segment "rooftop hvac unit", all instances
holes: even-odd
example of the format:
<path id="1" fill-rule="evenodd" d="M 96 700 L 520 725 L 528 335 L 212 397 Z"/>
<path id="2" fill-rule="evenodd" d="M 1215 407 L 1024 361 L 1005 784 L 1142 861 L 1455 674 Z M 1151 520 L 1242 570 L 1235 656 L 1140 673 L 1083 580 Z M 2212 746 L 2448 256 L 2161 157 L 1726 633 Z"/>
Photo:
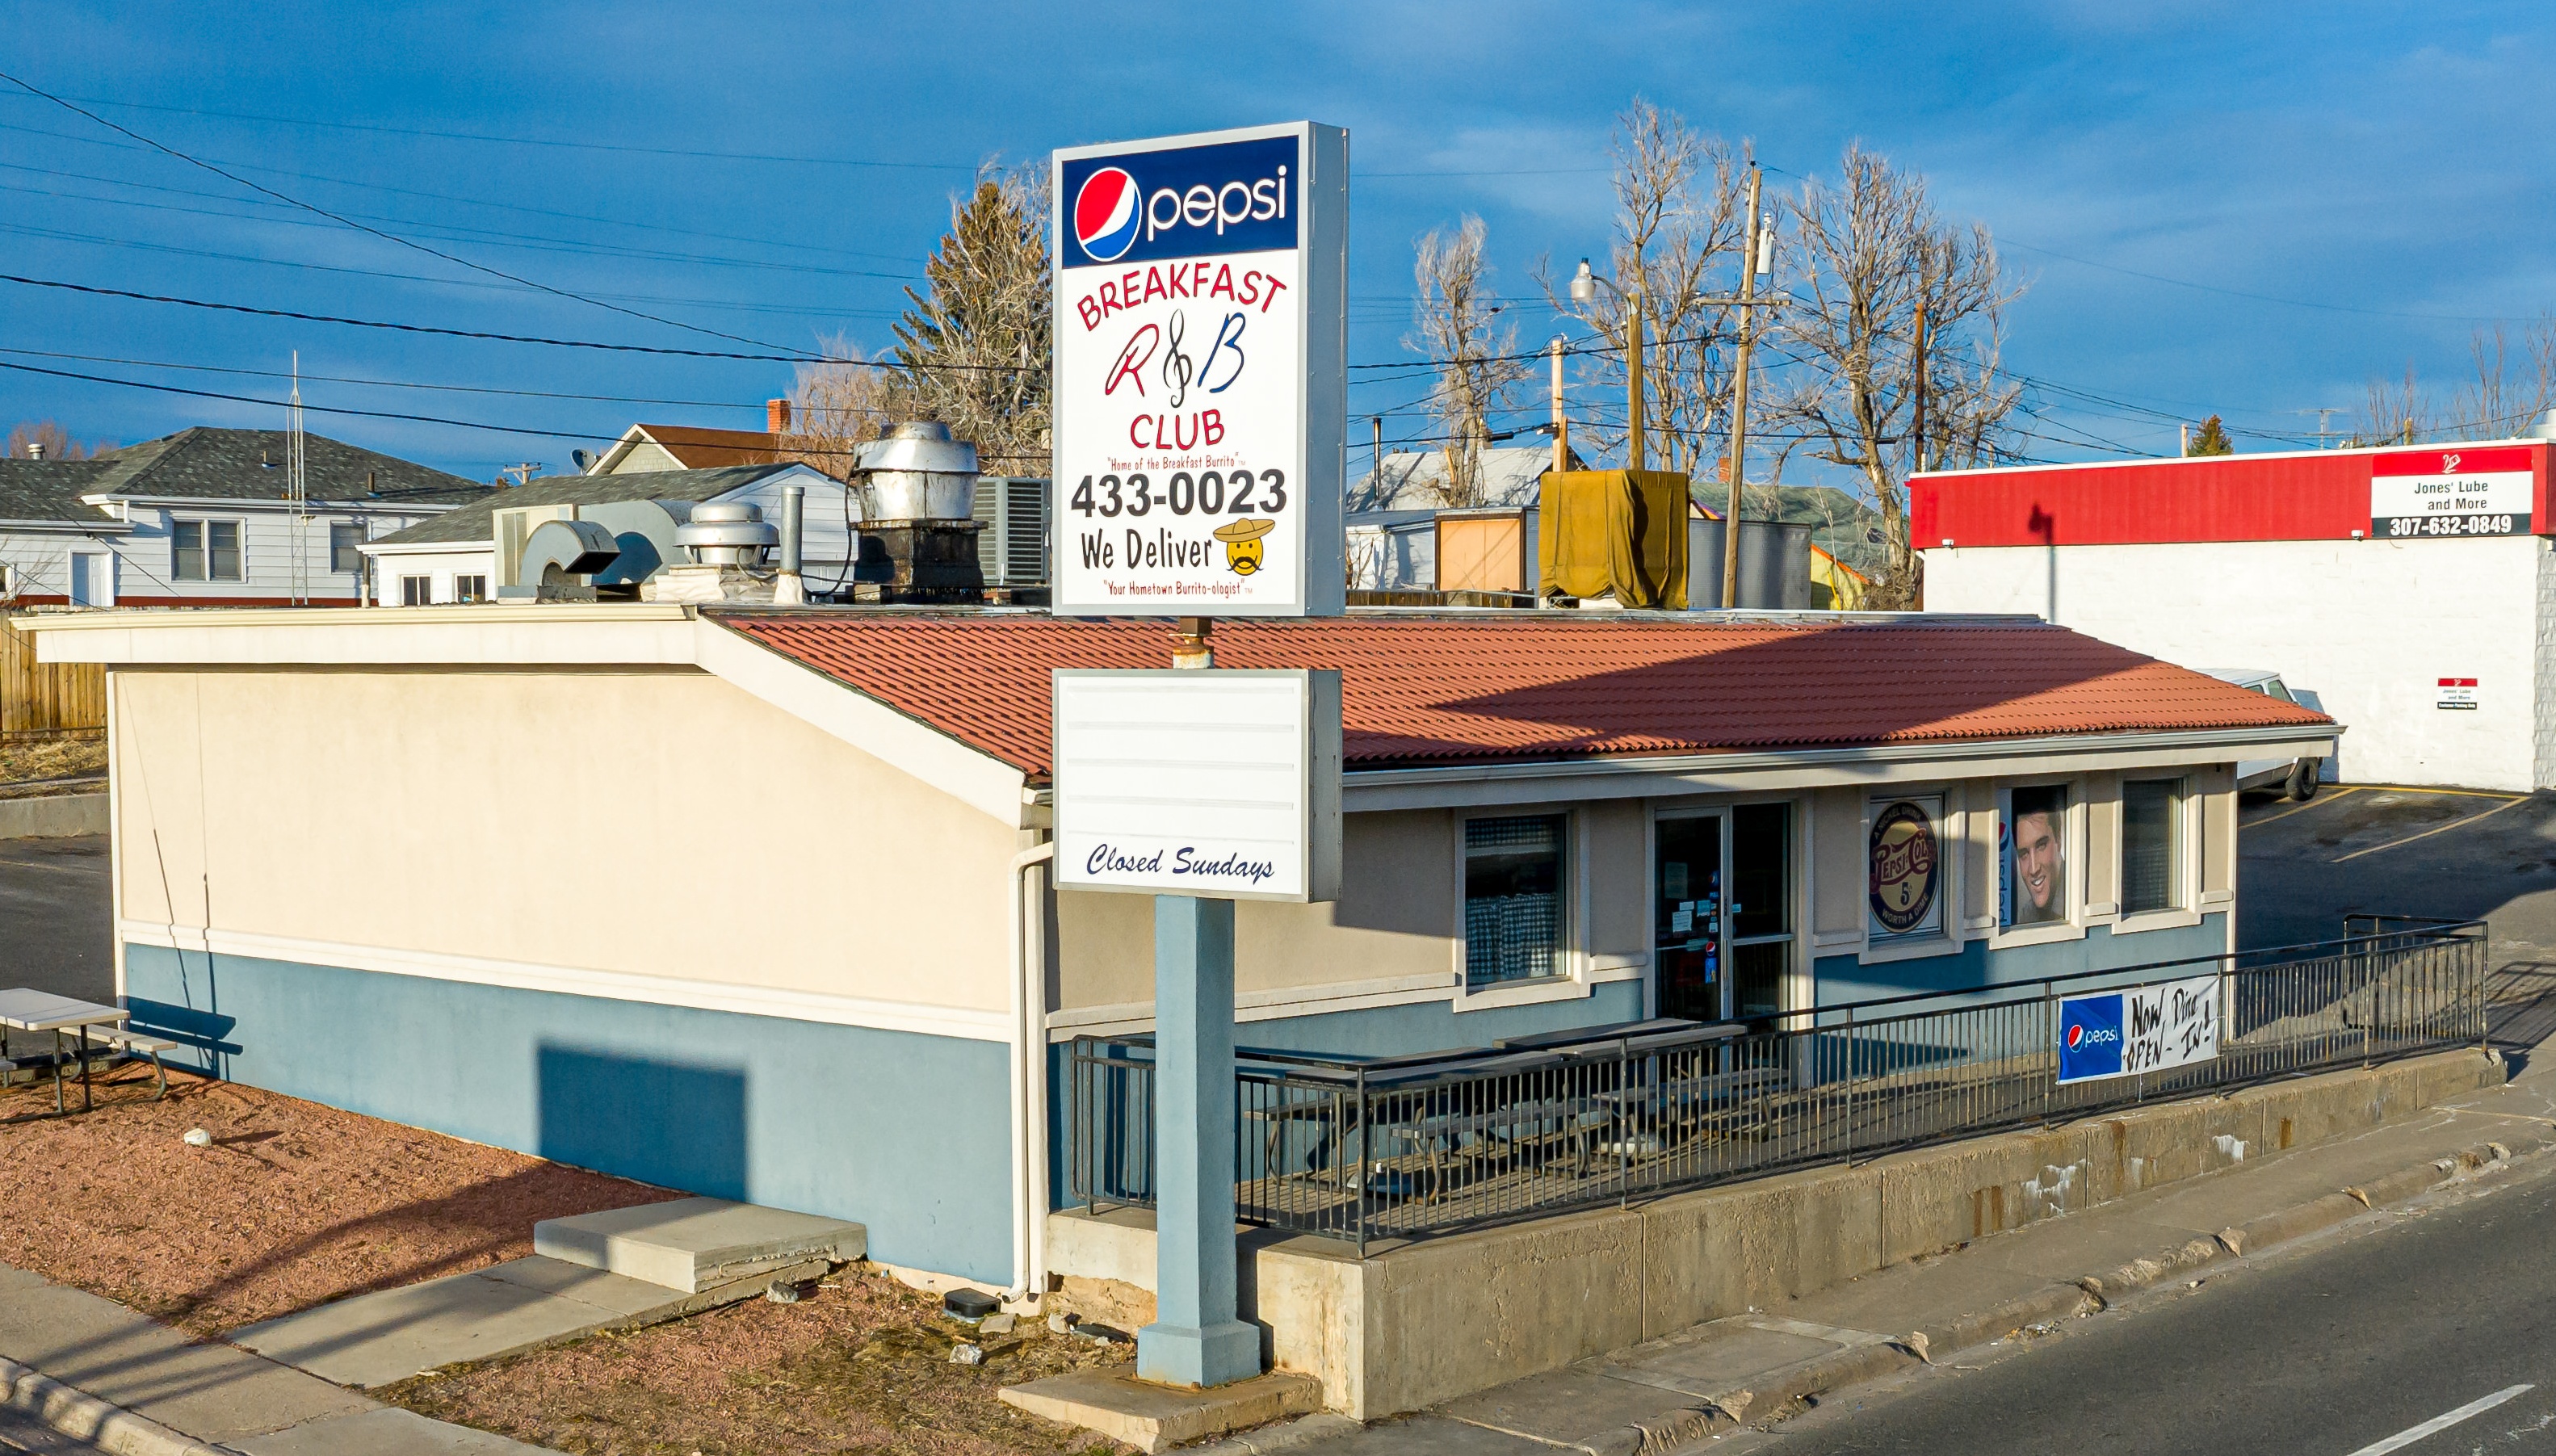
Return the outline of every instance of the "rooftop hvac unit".
<path id="1" fill-rule="evenodd" d="M 972 517 L 986 526 L 975 538 L 979 564 L 988 586 L 1043 586 L 1049 579 L 1050 482 L 1047 478 L 980 475 L 976 481 Z"/>

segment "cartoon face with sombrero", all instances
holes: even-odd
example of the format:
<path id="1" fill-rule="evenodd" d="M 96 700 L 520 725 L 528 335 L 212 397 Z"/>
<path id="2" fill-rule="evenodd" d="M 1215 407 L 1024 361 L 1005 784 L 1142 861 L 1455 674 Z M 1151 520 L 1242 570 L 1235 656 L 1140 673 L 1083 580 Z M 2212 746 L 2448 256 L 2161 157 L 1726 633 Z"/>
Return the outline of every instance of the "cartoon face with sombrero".
<path id="1" fill-rule="evenodd" d="M 1263 539 L 1278 524 L 1272 519 L 1241 519 L 1220 526 L 1214 533 L 1216 539 L 1224 543 L 1226 564 L 1229 570 L 1239 576 L 1249 576 L 1259 570 L 1263 562 Z"/>

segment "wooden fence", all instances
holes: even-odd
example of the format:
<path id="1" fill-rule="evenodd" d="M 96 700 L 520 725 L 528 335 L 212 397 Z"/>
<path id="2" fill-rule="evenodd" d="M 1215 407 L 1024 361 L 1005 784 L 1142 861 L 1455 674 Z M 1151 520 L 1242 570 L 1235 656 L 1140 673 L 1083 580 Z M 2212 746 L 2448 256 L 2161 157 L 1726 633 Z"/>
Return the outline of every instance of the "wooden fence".
<path id="1" fill-rule="evenodd" d="M 106 720 L 105 671 L 99 663 L 40 663 L 34 640 L 0 617 L 0 739 L 103 731 Z"/>

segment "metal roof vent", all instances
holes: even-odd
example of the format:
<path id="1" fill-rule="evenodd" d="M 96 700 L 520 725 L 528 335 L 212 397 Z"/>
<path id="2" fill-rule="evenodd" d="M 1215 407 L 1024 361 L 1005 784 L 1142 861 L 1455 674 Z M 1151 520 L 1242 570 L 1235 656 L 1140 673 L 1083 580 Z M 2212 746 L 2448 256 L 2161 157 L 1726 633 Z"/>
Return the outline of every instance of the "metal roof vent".
<path id="1" fill-rule="evenodd" d="M 759 507 L 745 503 L 706 503 L 694 508 L 689 522 L 677 529 L 677 541 L 701 564 L 752 567 L 761 565 L 767 551 L 779 543 L 778 528 L 764 521 Z"/>
<path id="2" fill-rule="evenodd" d="M 2551 409 L 2530 428 L 2529 438 L 2547 441 L 2556 441 L 2556 409 Z"/>
<path id="3" fill-rule="evenodd" d="M 862 447 L 856 459 L 862 473 L 859 487 L 865 519 L 874 521 L 964 520 L 971 518 L 979 462 L 974 445 L 955 440 L 948 425 L 937 421 L 912 421 L 897 424 L 885 438 Z"/>

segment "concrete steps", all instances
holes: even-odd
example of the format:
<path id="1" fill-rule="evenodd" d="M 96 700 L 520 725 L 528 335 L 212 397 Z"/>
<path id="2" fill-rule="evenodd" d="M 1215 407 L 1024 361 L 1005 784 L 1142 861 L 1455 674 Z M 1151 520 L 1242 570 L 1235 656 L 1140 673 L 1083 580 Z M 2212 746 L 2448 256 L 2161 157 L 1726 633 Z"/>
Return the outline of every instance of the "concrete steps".
<path id="1" fill-rule="evenodd" d="M 773 1283 L 806 1281 L 865 1256 L 865 1232 L 861 1225 L 713 1199 L 694 1198 L 539 1223 L 534 1257 L 337 1301 L 231 1332 L 229 1342 L 343 1386 L 373 1389 L 432 1369 L 516 1354 L 610 1330 L 639 1328 L 759 1296 Z"/>
<path id="2" fill-rule="evenodd" d="M 866 1257 L 866 1230 L 859 1224 L 703 1197 L 698 1197 L 545 1221 L 535 1225 L 534 1244 L 537 1255 L 693 1293 L 816 1259 L 846 1263 Z"/>

